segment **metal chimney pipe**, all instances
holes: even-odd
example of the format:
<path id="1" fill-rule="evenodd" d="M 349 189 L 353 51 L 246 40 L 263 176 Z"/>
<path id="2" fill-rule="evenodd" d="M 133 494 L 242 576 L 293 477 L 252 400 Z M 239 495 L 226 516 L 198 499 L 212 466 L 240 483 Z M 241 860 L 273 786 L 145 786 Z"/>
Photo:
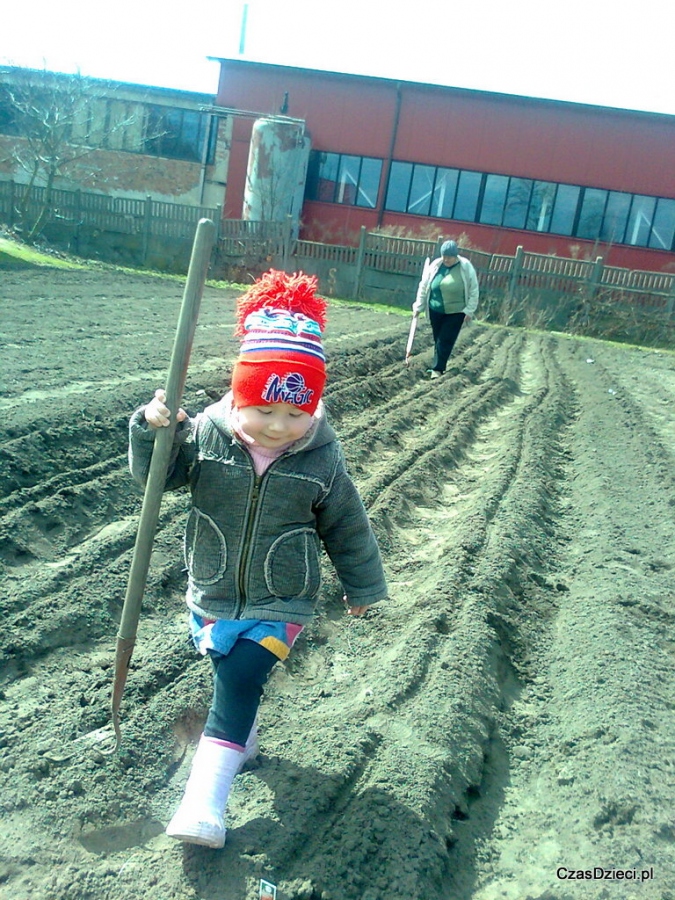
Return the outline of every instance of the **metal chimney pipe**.
<path id="1" fill-rule="evenodd" d="M 243 3 L 242 14 L 240 33 L 239 55 L 245 55 L 246 32 L 248 11 L 248 3 Z"/>

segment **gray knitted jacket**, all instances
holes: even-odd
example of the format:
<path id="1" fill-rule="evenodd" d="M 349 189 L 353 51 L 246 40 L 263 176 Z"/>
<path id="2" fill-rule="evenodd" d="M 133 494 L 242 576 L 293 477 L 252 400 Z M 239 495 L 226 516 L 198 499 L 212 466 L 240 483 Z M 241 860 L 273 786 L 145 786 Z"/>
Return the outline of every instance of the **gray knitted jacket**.
<path id="1" fill-rule="evenodd" d="M 273 462 L 262 476 L 256 475 L 251 456 L 229 426 L 229 404 L 226 397 L 177 427 L 166 485 L 167 491 L 189 484 L 193 505 L 186 526 L 184 551 L 188 574 L 187 605 L 198 614 L 211 619 L 259 619 L 304 624 L 312 617 L 320 585 L 320 549 L 323 542 L 351 605 L 370 605 L 388 596 L 379 549 L 360 496 L 346 471 L 343 454 L 333 429 L 322 416 L 310 431 Z M 154 435 L 140 408 L 131 418 L 129 454 L 131 473 L 144 486 L 149 471 Z"/>

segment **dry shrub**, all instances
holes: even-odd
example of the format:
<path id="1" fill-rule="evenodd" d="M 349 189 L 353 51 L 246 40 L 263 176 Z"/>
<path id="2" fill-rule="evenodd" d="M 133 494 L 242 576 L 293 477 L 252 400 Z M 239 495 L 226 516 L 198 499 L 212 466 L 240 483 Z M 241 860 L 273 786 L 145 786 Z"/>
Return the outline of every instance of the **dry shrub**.
<path id="1" fill-rule="evenodd" d="M 448 240 L 454 240 L 462 250 L 483 250 L 474 244 L 467 233 L 463 231 L 458 234 L 439 234 L 439 226 L 432 223 L 421 223 L 416 227 L 411 227 L 400 225 L 384 225 L 373 229 L 372 233 L 390 237 L 414 240 L 421 240 L 438 242 Z"/>
<path id="2" fill-rule="evenodd" d="M 620 342 L 671 349 L 675 349 L 675 317 L 665 309 L 641 306 L 636 300 L 634 296 L 613 291 L 600 291 L 593 299 L 583 298 L 565 330 L 571 333 Z"/>
<path id="3" fill-rule="evenodd" d="M 486 321 L 507 326 L 521 327 L 538 330 L 547 330 L 551 328 L 555 314 L 555 309 L 551 306 L 542 303 L 541 298 L 537 298 L 529 294 L 522 296 L 506 294 L 501 296 L 491 295 L 481 300 L 481 318 Z"/>
<path id="4" fill-rule="evenodd" d="M 327 224 L 320 221 L 314 221 L 307 228 L 303 228 L 302 233 L 303 239 L 318 243 L 343 245 L 352 246 L 358 246 L 359 240 L 359 230 L 346 233 L 342 227 L 337 227 L 332 224 Z"/>
<path id="5" fill-rule="evenodd" d="M 486 293 L 481 297 L 480 316 L 483 321 L 513 327 L 562 331 L 570 334 L 667 349 L 675 349 L 675 315 L 664 309 L 641 306 L 634 296 L 621 294 L 614 291 L 600 291 L 592 299 L 584 292 L 575 297 L 533 292 L 523 295 Z"/>

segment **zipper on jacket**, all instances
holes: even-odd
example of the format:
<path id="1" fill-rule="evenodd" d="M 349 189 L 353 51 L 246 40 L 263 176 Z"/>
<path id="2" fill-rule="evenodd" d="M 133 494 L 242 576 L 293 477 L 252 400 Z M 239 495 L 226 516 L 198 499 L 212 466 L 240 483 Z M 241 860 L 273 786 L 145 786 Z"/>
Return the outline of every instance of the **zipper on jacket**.
<path id="1" fill-rule="evenodd" d="M 284 451 L 280 456 L 273 460 L 262 475 L 256 475 L 253 462 L 248 453 L 250 462 L 254 472 L 254 478 L 250 504 L 248 513 L 240 562 L 238 580 L 238 585 L 240 596 L 237 607 L 235 618 L 240 618 L 241 608 L 246 604 L 246 592 L 245 588 L 246 572 L 250 555 L 251 539 L 254 527 L 262 484 L 271 469 L 281 460 L 291 455 L 288 451 Z"/>
<path id="2" fill-rule="evenodd" d="M 246 595 L 245 586 L 245 576 L 250 554 L 251 538 L 255 520 L 260 493 L 261 485 L 265 474 L 260 476 L 256 474 L 254 479 L 245 531 L 239 570 L 239 587 L 240 597 L 239 604 L 237 609 L 236 618 L 239 618 L 242 605 L 245 605 L 245 599 Z"/>

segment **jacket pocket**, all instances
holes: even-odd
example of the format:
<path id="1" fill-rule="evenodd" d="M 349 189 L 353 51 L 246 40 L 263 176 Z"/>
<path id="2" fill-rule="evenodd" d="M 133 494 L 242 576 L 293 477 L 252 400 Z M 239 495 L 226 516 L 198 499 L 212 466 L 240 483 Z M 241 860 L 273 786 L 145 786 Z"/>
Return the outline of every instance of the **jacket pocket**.
<path id="1" fill-rule="evenodd" d="M 185 562 L 192 580 L 198 585 L 210 585 L 220 580 L 226 569 L 227 563 L 227 550 L 225 537 L 215 522 L 207 515 L 203 513 L 198 509 L 193 508 L 190 513 L 186 527 L 184 550 Z"/>
<path id="2" fill-rule="evenodd" d="M 267 587 L 272 595 L 281 598 L 297 599 L 314 597 L 318 591 L 321 583 L 318 535 L 312 528 L 301 528 L 287 532 L 275 540 L 268 553 L 265 563 L 265 579 Z"/>

